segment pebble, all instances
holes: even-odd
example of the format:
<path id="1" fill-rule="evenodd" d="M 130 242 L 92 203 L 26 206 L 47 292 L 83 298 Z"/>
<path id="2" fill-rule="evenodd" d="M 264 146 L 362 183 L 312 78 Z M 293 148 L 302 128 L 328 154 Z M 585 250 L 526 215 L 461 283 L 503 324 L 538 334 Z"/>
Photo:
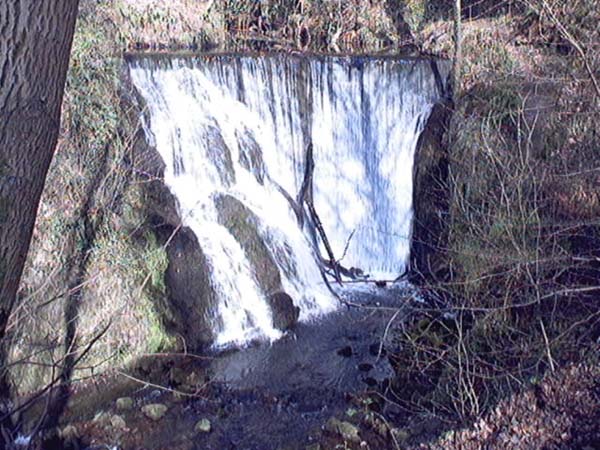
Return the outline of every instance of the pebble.
<path id="1" fill-rule="evenodd" d="M 113 415 L 110 420 L 110 422 L 113 428 L 118 429 L 125 429 L 127 426 L 125 421 L 122 416 L 117 415 Z"/>
<path id="2" fill-rule="evenodd" d="M 143 414 L 150 419 L 154 421 L 160 420 L 166 413 L 168 408 L 163 404 L 157 403 L 155 404 L 150 404 L 146 405 L 141 408 Z"/>
<path id="3" fill-rule="evenodd" d="M 117 410 L 122 411 L 124 411 L 129 410 L 133 408 L 133 399 L 130 397 L 121 397 L 123 398 L 118 398 L 116 401 L 116 406 Z"/>
<path id="4" fill-rule="evenodd" d="M 212 427 L 211 423 L 208 419 L 204 418 L 202 419 L 196 423 L 195 428 L 195 432 L 198 433 L 202 432 L 203 433 L 208 433 L 210 432 Z"/>
<path id="5" fill-rule="evenodd" d="M 72 425 L 67 425 L 59 433 L 60 437 L 66 441 L 70 441 L 75 440 L 79 437 L 79 433 L 76 427 Z"/>

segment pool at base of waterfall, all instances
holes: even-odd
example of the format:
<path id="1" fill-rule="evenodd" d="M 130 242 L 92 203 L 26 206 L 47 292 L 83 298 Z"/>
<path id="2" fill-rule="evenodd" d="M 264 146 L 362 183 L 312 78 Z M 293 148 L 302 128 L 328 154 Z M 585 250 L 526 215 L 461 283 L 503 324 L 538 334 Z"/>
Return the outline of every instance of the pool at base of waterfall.
<path id="1" fill-rule="evenodd" d="M 344 430 L 368 441 L 372 448 L 388 448 L 391 442 L 387 433 L 380 434 L 372 427 L 370 411 L 387 414 L 385 403 L 381 401 L 394 377 L 389 355 L 395 351 L 391 329 L 403 322 L 417 292 L 413 287 L 400 283 L 384 287 L 371 286 L 346 290 L 340 294 L 345 304 L 334 313 L 298 325 L 296 329 L 273 343 L 258 341 L 244 348 L 199 354 L 189 353 L 150 355 L 141 359 L 124 375 L 115 374 L 88 386 L 84 384 L 75 389 L 63 422 L 75 427 L 85 446 L 113 443 L 117 448 L 234 450 L 303 449 L 318 444 L 323 448 L 334 448 L 345 441 L 338 428 L 343 423 Z"/>

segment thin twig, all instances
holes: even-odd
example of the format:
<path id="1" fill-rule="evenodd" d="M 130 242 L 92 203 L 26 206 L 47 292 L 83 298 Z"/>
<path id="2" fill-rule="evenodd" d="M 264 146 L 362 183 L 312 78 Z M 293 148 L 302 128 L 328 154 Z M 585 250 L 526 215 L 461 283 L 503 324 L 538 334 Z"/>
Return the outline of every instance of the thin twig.
<path id="1" fill-rule="evenodd" d="M 391 325 L 401 310 L 399 308 L 393 315 L 388 322 L 384 331 L 384 333 L 380 342 L 379 350 L 378 351 L 377 360 L 379 360 L 381 356 L 383 349 L 384 343 L 387 337 L 387 335 Z"/>

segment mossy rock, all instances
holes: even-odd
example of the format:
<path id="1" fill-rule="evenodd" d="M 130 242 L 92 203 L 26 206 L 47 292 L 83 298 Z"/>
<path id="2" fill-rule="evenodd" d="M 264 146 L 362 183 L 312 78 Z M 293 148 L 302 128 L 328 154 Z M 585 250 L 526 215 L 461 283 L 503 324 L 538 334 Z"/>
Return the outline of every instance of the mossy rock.
<path id="1" fill-rule="evenodd" d="M 354 442 L 360 442 L 360 438 L 359 431 L 358 427 L 350 423 L 345 421 L 341 421 L 335 417 L 331 417 L 327 422 L 324 427 L 326 431 L 330 433 L 340 435 L 345 441 Z"/>
<path id="2" fill-rule="evenodd" d="M 226 227 L 240 244 L 250 262 L 256 280 L 260 288 L 266 297 L 273 315 L 273 326 L 284 331 L 293 328 L 297 322 L 300 310 L 295 306 L 291 297 L 283 291 L 280 272 L 276 260 L 267 246 L 259 230 L 258 219 L 255 214 L 235 198 L 229 195 L 219 195 L 215 200 L 219 215 L 219 222 Z"/>
<path id="3" fill-rule="evenodd" d="M 141 410 L 145 416 L 153 421 L 158 421 L 163 418 L 167 412 L 168 408 L 165 404 L 155 403 L 157 404 L 149 404 L 142 407 Z"/>
<path id="4" fill-rule="evenodd" d="M 182 335 L 190 347 L 199 348 L 212 342 L 213 338 L 212 323 L 217 300 L 217 296 L 210 280 L 210 267 L 194 233 L 191 229 L 184 227 L 175 232 L 172 236 L 167 247 L 168 265 L 165 275 L 165 280 L 168 296 L 165 303 L 159 306 L 163 319 L 168 330 Z M 171 235 L 174 231 L 167 226 L 163 233 Z"/>
<path id="5" fill-rule="evenodd" d="M 255 214 L 237 199 L 230 195 L 221 194 L 216 197 L 215 202 L 219 215 L 219 222 L 229 230 L 242 247 L 251 264 L 255 278 L 263 292 L 268 295 L 282 290 L 282 284 L 279 269 L 264 240 L 259 231 L 258 225 L 259 221 Z"/>

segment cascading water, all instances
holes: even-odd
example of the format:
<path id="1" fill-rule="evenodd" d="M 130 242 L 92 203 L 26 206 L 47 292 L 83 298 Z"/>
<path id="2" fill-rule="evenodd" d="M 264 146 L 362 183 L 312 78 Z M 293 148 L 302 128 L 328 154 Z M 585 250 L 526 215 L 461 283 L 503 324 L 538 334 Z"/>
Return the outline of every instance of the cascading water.
<path id="1" fill-rule="evenodd" d="M 146 135 L 165 161 L 165 182 L 178 199 L 183 223 L 194 231 L 211 267 L 211 281 L 220 298 L 215 313 L 216 345 L 245 342 L 261 336 L 273 339 L 280 334 L 274 327 L 264 288 L 241 243 L 219 218 L 218 201 L 225 194 L 238 200 L 257 217 L 259 232 L 279 268 L 282 288 L 292 296 L 303 321 L 336 308 L 336 302 L 322 283 L 316 254 L 308 234 L 299 227 L 297 218 L 282 190 L 295 199 L 304 177 L 306 146 L 312 142 L 315 165 L 313 184 L 313 200 L 335 254 L 347 268 L 353 266 L 380 277 L 395 277 L 404 270 L 408 257 L 412 215 L 412 165 L 417 139 L 434 104 L 440 96 L 429 61 L 333 57 L 303 58 L 282 55 L 256 56 L 218 56 L 201 58 L 135 59 L 130 62 L 131 79 L 147 105 Z"/>

